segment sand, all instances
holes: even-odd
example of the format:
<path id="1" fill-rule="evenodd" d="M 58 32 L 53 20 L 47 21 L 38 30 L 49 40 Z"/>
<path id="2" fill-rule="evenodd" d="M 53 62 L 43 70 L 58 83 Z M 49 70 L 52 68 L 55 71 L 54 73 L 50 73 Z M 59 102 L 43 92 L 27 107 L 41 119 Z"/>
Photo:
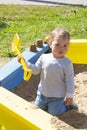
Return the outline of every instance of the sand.
<path id="1" fill-rule="evenodd" d="M 65 113 L 58 117 L 53 116 L 53 117 L 50 122 L 53 126 L 55 128 L 58 130 L 65 130 L 63 129 L 70 130 L 78 129 L 82 130 L 84 130 L 82 129 L 87 130 L 87 65 L 76 65 L 75 63 L 74 67 L 75 71 L 75 77 L 74 75 L 75 82 L 75 86 L 74 101 L 78 106 L 78 111 L 72 110 Z M 15 89 L 11 91 L 14 93 L 15 93 L 26 100 L 32 103 L 34 103 L 35 98 L 36 96 L 37 86 L 39 82 L 39 75 L 33 75 L 31 79 L 30 80 L 26 82 L 27 81 L 22 81 L 22 83 L 15 88 Z M 60 122 L 63 121 L 64 123 Z"/>
<path id="2" fill-rule="evenodd" d="M 75 77 L 74 75 L 75 82 L 75 86 L 74 101 L 78 106 L 78 111 L 72 110 L 65 113 L 58 117 L 53 116 L 51 120 L 50 121 L 51 125 L 52 123 L 53 128 L 56 128 L 56 130 L 76 130 L 74 129 L 80 130 L 78 129 L 83 130 L 87 130 L 87 65 L 79 65 L 75 64 L 74 66 L 75 72 Z M 39 75 L 33 75 L 30 80 L 26 82 L 27 81 L 22 81 L 22 83 L 18 85 L 15 89 L 12 90 L 12 92 L 18 95 L 28 101 L 32 103 L 34 103 L 35 98 L 36 96 L 37 86 L 39 82 Z M 2 66 L 2 62 L 1 62 L 0 63 L 1 67 Z M 5 61 L 6 63 L 8 60 Z M 0 58 L 0 62 L 1 60 Z M 4 58 L 3 60 L 4 62 Z"/>

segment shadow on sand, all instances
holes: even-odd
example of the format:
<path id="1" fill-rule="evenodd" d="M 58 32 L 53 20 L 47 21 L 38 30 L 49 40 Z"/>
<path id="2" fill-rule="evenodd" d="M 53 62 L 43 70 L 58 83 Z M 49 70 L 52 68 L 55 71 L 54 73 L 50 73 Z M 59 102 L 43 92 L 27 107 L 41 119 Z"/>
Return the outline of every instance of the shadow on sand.
<path id="1" fill-rule="evenodd" d="M 59 119 L 73 127 L 77 129 L 86 129 L 87 127 L 87 115 L 83 114 L 85 113 L 80 113 L 77 111 L 71 110 L 73 111 L 69 111 L 64 114 L 63 115 L 59 117 Z"/>

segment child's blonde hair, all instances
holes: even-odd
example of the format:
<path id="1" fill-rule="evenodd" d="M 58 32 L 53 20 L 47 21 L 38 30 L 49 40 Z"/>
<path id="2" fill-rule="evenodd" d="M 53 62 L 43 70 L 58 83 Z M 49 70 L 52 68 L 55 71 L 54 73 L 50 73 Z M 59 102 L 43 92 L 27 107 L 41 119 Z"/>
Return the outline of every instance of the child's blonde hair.
<path id="1" fill-rule="evenodd" d="M 63 28 L 58 28 L 54 29 L 50 34 L 49 43 L 51 45 L 53 40 L 54 40 L 55 37 L 62 37 L 65 41 L 65 39 L 69 39 L 70 41 L 70 33 L 66 30 Z"/>

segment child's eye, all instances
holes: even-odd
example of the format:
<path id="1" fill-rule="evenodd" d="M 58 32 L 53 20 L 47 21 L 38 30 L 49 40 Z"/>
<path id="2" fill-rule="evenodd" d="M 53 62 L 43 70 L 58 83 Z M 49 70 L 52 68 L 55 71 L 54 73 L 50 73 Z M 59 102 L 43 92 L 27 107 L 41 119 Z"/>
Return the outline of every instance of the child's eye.
<path id="1" fill-rule="evenodd" d="M 59 46 L 59 44 L 54 44 L 57 46 Z"/>
<path id="2" fill-rule="evenodd" d="M 64 47 L 67 47 L 67 45 L 64 45 Z"/>

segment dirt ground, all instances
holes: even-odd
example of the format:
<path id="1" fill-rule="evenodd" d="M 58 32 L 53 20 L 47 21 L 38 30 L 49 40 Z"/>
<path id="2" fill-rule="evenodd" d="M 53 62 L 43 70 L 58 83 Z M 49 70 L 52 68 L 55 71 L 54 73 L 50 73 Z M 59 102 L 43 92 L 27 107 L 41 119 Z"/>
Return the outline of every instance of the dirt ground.
<path id="1" fill-rule="evenodd" d="M 74 129 L 81 130 L 87 130 L 87 65 L 80 65 L 74 64 L 75 74 L 74 78 L 75 80 L 75 88 L 74 101 L 78 106 L 79 107 L 78 111 L 72 110 L 65 113 L 58 117 L 53 116 L 50 122 L 56 130 L 65 130 L 63 129 L 70 130 L 76 130 Z M 32 103 L 34 103 L 34 102 L 36 95 L 37 87 L 39 80 L 39 75 L 35 76 L 34 74 L 30 80 L 26 82 L 27 81 L 22 81 L 22 83 L 16 87 L 16 88 L 12 90 L 12 92 L 18 95 L 28 101 Z M 5 60 L 0 58 L 0 68 L 2 65 L 2 61 L 5 63 L 9 61 L 11 59 L 6 59 L 5 62 L 3 61 Z M 60 122 L 63 121 L 64 123 Z"/>
<path id="2" fill-rule="evenodd" d="M 4 57 L 0 57 L 0 68 L 1 68 L 12 59 L 10 58 Z"/>

